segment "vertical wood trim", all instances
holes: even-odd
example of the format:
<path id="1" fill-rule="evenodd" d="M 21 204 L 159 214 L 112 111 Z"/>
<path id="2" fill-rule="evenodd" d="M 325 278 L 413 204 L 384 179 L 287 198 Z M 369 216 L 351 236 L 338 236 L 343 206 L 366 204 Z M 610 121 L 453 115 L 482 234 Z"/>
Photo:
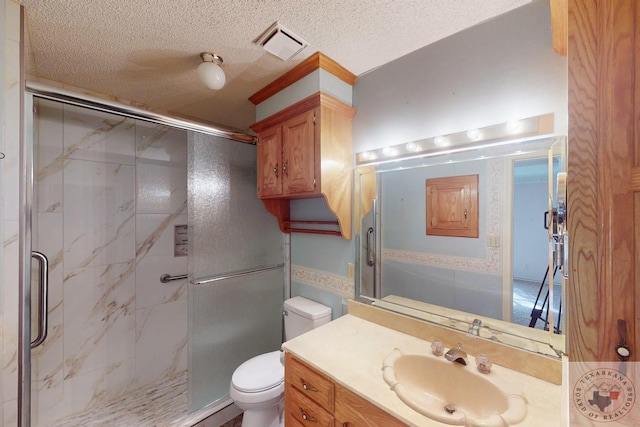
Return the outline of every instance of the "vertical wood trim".
<path id="1" fill-rule="evenodd" d="M 550 7 L 552 31 L 552 43 L 554 51 L 562 56 L 567 56 L 567 26 L 568 4 L 568 0 L 550 0 Z"/>
<path id="2" fill-rule="evenodd" d="M 567 295 L 569 300 L 568 319 L 567 350 L 570 360 L 577 361 L 596 360 L 598 309 L 598 244 L 597 179 L 596 130 L 597 120 L 596 19 L 596 6 L 593 2 L 573 1 L 569 3 L 568 16 L 568 128 L 568 175 L 567 179 L 568 203 L 568 216 L 567 221 L 570 245 L 570 266 Z"/>
<path id="3" fill-rule="evenodd" d="M 569 3 L 568 25 L 569 77 L 569 160 L 568 188 L 570 252 L 568 353 L 572 361 L 599 361 L 616 360 L 614 348 L 619 339 L 616 326 L 616 319 L 625 319 L 630 328 L 630 337 L 635 338 L 635 277 L 634 206 L 635 196 L 631 188 L 632 162 L 637 155 L 634 149 L 636 113 L 634 107 L 635 95 L 635 47 L 637 7 L 634 0 L 576 0 Z"/>
<path id="4" fill-rule="evenodd" d="M 640 78 L 636 77 L 635 82 L 634 121 L 634 170 L 632 170 L 632 187 L 633 187 L 633 178 L 639 178 L 636 182 L 640 182 L 640 82 Z M 634 272 L 636 280 L 640 279 L 640 261 L 637 260 L 640 255 L 640 188 L 633 188 L 635 193 L 634 202 L 634 206 L 635 210 L 633 218 L 635 226 L 635 231 L 634 235 L 635 241 L 635 265 Z M 635 25 L 634 44 L 633 51 L 637 53 L 640 48 L 640 7 L 635 3 Z M 636 294 L 635 301 L 635 334 L 631 336 L 635 337 L 635 343 L 640 343 L 640 299 Z M 640 55 L 634 54 L 635 61 L 634 76 L 640 71 Z M 636 360 L 640 360 L 637 355 Z M 636 345 L 636 351 L 639 349 Z"/>
<path id="5" fill-rule="evenodd" d="M 600 322 L 600 336 L 602 340 L 598 348 L 598 360 L 618 360 L 613 347 L 620 341 L 616 319 L 626 319 L 630 340 L 627 344 L 633 347 L 635 342 L 635 271 L 634 210 L 634 194 L 631 188 L 631 180 L 634 158 L 634 129 L 635 67 L 634 34 L 636 0 L 607 0 L 601 2 L 602 12 L 598 17 L 603 21 L 599 32 L 604 40 L 600 45 L 600 64 L 599 102 L 601 158 L 599 168 L 601 177 L 599 181 L 604 225 L 600 239 L 605 251 L 603 269 L 601 276 L 603 292 L 600 310 L 605 322 Z"/>

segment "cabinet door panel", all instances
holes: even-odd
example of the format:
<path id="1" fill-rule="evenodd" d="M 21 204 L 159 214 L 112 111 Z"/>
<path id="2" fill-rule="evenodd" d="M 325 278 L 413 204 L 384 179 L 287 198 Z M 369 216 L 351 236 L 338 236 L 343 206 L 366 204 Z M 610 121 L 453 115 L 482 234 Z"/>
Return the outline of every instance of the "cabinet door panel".
<path id="1" fill-rule="evenodd" d="M 338 384 L 335 384 L 335 420 L 337 426 L 346 427 L 406 427 L 406 425 L 384 411 Z"/>
<path id="2" fill-rule="evenodd" d="M 283 153 L 283 190 L 285 194 L 312 193 L 315 188 L 315 137 L 314 120 L 315 110 L 311 110 L 284 122 L 282 129 Z"/>
<path id="3" fill-rule="evenodd" d="M 281 126 L 277 125 L 258 134 L 257 153 L 257 163 L 258 197 L 262 197 L 278 195 L 282 195 L 282 144 L 281 146 L 282 135 Z"/>
<path id="4" fill-rule="evenodd" d="M 431 235 L 465 237 L 478 237 L 478 175 L 471 175 L 467 176 L 460 176 L 426 179 L 426 234 Z"/>

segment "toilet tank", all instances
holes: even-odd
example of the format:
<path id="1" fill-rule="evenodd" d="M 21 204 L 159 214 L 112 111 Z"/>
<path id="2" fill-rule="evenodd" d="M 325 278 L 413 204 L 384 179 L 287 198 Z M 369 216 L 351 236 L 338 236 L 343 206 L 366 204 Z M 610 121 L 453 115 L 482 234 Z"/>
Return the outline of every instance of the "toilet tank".
<path id="1" fill-rule="evenodd" d="M 296 337 L 317 327 L 328 323 L 331 319 L 331 308 L 322 304 L 310 300 L 299 296 L 284 301 L 284 318 L 285 340 L 289 340 Z"/>

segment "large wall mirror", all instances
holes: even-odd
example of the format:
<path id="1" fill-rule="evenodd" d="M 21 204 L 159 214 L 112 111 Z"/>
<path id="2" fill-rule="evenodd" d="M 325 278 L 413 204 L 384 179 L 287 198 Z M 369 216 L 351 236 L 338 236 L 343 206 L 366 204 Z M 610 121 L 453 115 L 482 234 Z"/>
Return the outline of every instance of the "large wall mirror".
<path id="1" fill-rule="evenodd" d="M 360 162 L 356 170 L 356 262 L 356 295 L 363 301 L 379 307 L 427 320 L 485 338 L 556 357 L 565 351 L 566 316 L 563 309 L 565 279 L 562 266 L 565 262 L 562 245 L 566 238 L 564 231 L 564 174 L 567 168 L 566 137 L 548 136 L 516 140 L 484 141 L 457 149 L 434 145 L 422 155 L 408 156 L 401 160 L 393 158 L 394 152 L 387 149 L 389 156 L 381 161 Z M 477 193 L 455 187 L 442 193 L 429 209 L 440 209 L 439 217 L 455 223 L 464 221 L 467 216 L 477 215 L 477 237 L 427 234 L 427 224 L 433 217 L 427 210 L 428 182 L 435 178 L 477 176 Z M 476 198 L 477 207 L 467 210 L 464 197 Z M 375 158 L 379 161 L 382 156 L 360 153 L 358 159 Z"/>

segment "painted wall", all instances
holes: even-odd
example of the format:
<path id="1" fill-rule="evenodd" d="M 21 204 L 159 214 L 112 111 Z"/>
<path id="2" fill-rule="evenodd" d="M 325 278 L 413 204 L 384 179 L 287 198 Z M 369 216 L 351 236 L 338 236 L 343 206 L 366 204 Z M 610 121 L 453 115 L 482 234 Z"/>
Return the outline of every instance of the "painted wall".
<path id="1" fill-rule="evenodd" d="M 32 352 L 33 382 L 33 426 L 50 425 L 54 420 L 110 402 L 133 390 L 184 374 L 187 368 L 187 337 L 188 329 L 186 279 L 163 284 L 158 279 L 163 274 L 179 275 L 187 273 L 187 256 L 174 256 L 174 225 L 187 224 L 187 132 L 45 100 L 35 100 L 34 137 L 34 249 L 44 252 L 50 259 L 49 306 L 49 336 L 45 344 Z"/>
<path id="2" fill-rule="evenodd" d="M 383 296 L 393 294 L 493 318 L 502 318 L 502 250 L 498 247 L 487 247 L 487 235 L 502 235 L 502 204 L 501 181 L 504 163 L 500 160 L 478 160 L 466 162 L 385 172 L 380 181 L 380 205 L 382 228 L 381 239 Z M 426 214 L 425 181 L 430 178 L 465 175 L 478 175 L 478 212 L 479 238 L 469 238 L 426 235 Z"/>
<path id="3" fill-rule="evenodd" d="M 567 60 L 552 51 L 549 5 L 547 1 L 536 1 L 425 47 L 359 77 L 354 87 L 354 106 L 357 110 L 354 122 L 354 152 L 426 138 L 548 113 L 555 113 L 556 132 L 563 134 L 567 129 Z"/>
<path id="4" fill-rule="evenodd" d="M 543 213 L 548 210 L 548 181 L 531 181 L 525 182 L 516 180 L 514 187 L 514 243 L 513 278 L 540 283 L 548 266 L 548 233 L 543 226 Z"/>
<path id="5" fill-rule="evenodd" d="M 509 121 L 551 112 L 555 113 L 555 132 L 567 133 L 567 60 L 552 51 L 549 5 L 547 1 L 536 1 L 430 45 L 358 77 L 354 89 L 353 105 L 357 111 L 353 123 L 353 154 L 366 150 Z M 348 282 L 347 265 L 355 260 L 355 243 L 335 237 L 292 235 L 292 256 L 294 268 L 320 270 L 316 280 L 305 283 L 292 277 L 292 292 L 318 300 L 335 301 L 338 295 L 323 283 L 336 274 Z M 325 266 L 323 259 L 341 256 Z"/>
<path id="6" fill-rule="evenodd" d="M 346 299 L 354 296 L 354 279 L 348 275 L 348 263 L 354 263 L 353 240 L 347 241 L 337 236 L 291 233 L 291 240 L 291 295 L 304 297 L 324 304 L 332 308 L 332 318 L 337 318 L 346 312 Z M 324 199 L 292 200 L 291 207 L 291 216 L 297 219 L 336 220 L 327 207 Z"/>

